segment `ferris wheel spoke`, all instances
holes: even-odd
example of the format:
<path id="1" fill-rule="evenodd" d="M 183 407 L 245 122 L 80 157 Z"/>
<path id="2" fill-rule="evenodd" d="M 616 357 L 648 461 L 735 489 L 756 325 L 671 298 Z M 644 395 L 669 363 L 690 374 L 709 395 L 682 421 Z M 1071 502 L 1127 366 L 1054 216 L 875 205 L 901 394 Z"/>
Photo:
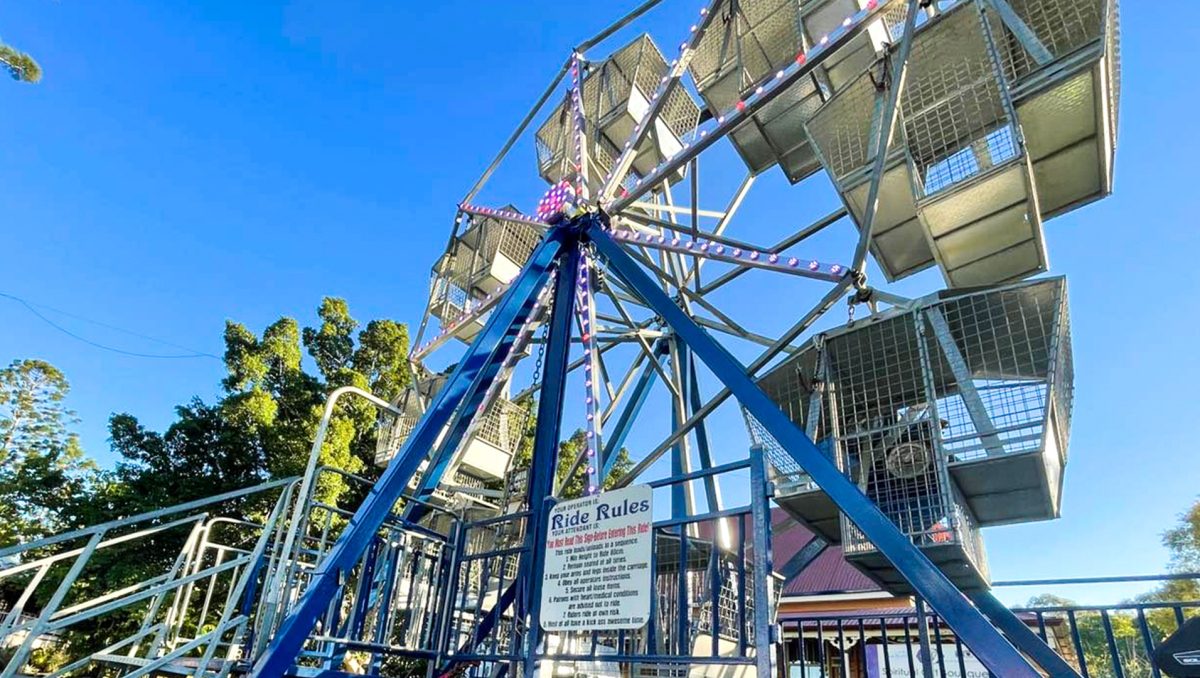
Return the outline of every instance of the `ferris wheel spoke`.
<path id="1" fill-rule="evenodd" d="M 851 276 L 851 271 L 849 267 L 834 263 L 824 263 L 814 259 L 802 259 L 798 257 L 785 257 L 775 253 L 764 254 L 765 249 L 753 248 L 729 247 L 715 240 L 696 241 L 677 238 L 666 239 L 664 235 L 657 238 L 644 237 L 639 233 L 630 234 L 622 231 L 613 231 L 612 236 L 615 241 L 638 243 L 648 248 L 676 253 L 696 259 L 705 258 L 746 268 L 757 268 L 795 276 L 837 283 Z M 666 275 L 665 271 L 655 266 L 657 275 Z M 682 287 L 686 280 L 676 282 L 676 287 Z"/>
<path id="2" fill-rule="evenodd" d="M 641 352 L 640 356 L 644 357 L 650 360 L 651 365 L 657 370 L 664 383 L 673 390 L 674 386 L 659 362 L 653 348 L 649 345 L 644 336 L 638 335 L 638 342 Z M 632 322 L 632 318 L 629 316 L 628 311 L 617 297 L 611 291 L 606 289 L 605 292 L 610 298 L 620 314 L 625 318 Z"/>
<path id="3" fill-rule="evenodd" d="M 814 47 L 798 54 L 794 62 L 770 76 L 737 102 L 733 108 L 716 117 L 714 124 L 699 131 L 697 137 L 685 148 L 640 179 L 621 197 L 613 199 L 606 207 L 610 213 L 618 213 L 643 196 L 670 174 L 682 168 L 718 140 L 726 136 L 803 78 L 810 75 L 832 55 L 866 30 L 868 26 L 894 4 L 915 0 L 869 0 L 868 6 L 849 17 L 834 31 L 820 40 Z"/>
<path id="4" fill-rule="evenodd" d="M 830 226 L 848 215 L 848 211 L 843 207 L 791 235 L 765 250 L 768 254 L 779 254 Z M 703 286 L 697 291 L 701 294 L 708 294 L 739 277 L 751 269 L 738 267 L 724 273 L 711 282 Z"/>
<path id="5" fill-rule="evenodd" d="M 559 85 L 568 74 L 572 57 L 568 57 L 533 106 L 526 114 L 500 150 L 464 197 L 461 202 L 470 203 L 477 195 L 529 127 L 537 115 L 558 89 Z"/>
<path id="6" fill-rule="evenodd" d="M 516 211 L 508 209 L 500 209 L 463 203 L 458 208 L 463 213 L 483 217 L 529 226 L 543 230 L 549 229 L 549 225 L 543 221 L 532 216 L 522 214 Z"/>
<path id="7" fill-rule="evenodd" d="M 727 206 L 723 215 L 708 237 L 722 237 L 725 230 L 738 211 L 742 202 L 752 186 L 755 178 L 751 172 L 747 172 L 742 182 Z M 684 281 L 686 285 L 694 275 L 695 288 L 698 292 L 703 286 L 700 280 L 700 275 L 704 260 L 698 260 L 695 264 L 692 272 Z M 697 202 L 694 197 L 693 202 Z"/>

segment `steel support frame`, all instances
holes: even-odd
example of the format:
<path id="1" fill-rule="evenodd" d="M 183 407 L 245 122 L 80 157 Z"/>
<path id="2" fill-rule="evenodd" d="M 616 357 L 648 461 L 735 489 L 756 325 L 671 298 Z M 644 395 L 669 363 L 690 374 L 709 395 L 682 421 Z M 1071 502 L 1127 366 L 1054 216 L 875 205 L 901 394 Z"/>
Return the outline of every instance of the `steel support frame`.
<path id="1" fill-rule="evenodd" d="M 521 619 L 528 618 L 527 634 L 524 640 L 525 663 L 523 676 L 536 676 L 537 645 L 540 632 L 540 594 L 545 565 L 545 552 L 541 545 L 547 539 L 549 510 L 553 505 L 552 493 L 559 450 L 561 419 L 564 404 L 567 372 L 569 368 L 569 343 L 575 298 L 575 276 L 580 264 L 580 249 L 574 234 L 563 256 L 555 286 L 542 378 L 544 386 L 539 397 L 534 445 L 527 487 L 527 503 L 530 513 L 525 542 L 529 563 L 528 576 L 517 579 L 516 614 Z"/>
<path id="2" fill-rule="evenodd" d="M 906 578 L 994 674 L 1016 678 L 1034 678 L 1039 675 L 932 562 L 805 436 L 751 379 L 742 365 L 689 317 L 680 307 L 657 287 L 651 277 L 601 228 L 591 227 L 586 234 L 613 272 L 641 294 L 648 305 L 662 317 L 675 333 L 765 428 Z"/>
<path id="3" fill-rule="evenodd" d="M 574 295 L 572 274 L 578 266 L 580 230 L 613 272 L 671 327 L 679 348 L 704 363 L 753 416 L 767 429 L 893 564 L 983 662 L 997 675 L 1033 678 L 1038 675 L 1002 635 L 851 481 L 845 477 L 754 383 L 747 370 L 700 326 L 610 237 L 600 216 L 588 214 L 572 223 L 550 231 L 397 456 L 351 520 L 350 524 L 315 572 L 308 587 L 253 670 L 255 676 L 280 676 L 290 670 L 322 611 L 337 591 L 343 576 L 358 563 L 422 459 L 446 425 L 470 419 L 502 365 L 556 263 L 562 272 L 556 284 L 535 443 L 534 458 L 529 486 L 530 526 L 527 539 L 531 565 L 511 599 L 519 618 L 528 620 L 524 642 L 526 675 L 532 675 L 538 656 L 540 609 L 537 593 L 544 561 L 538 545 L 544 537 L 559 436 L 566 374 L 569 368 L 570 325 Z M 756 512 L 755 554 L 769 567 L 768 515 L 763 504 Z M 770 638 L 765 606 L 755 624 L 761 643 Z M 1003 619 L 1003 612 L 995 610 L 998 624 L 1020 621 Z M 752 477 L 765 486 L 765 469 Z M 759 661 L 769 667 L 769 653 L 763 651 Z M 700 419 L 707 408 L 700 407 L 691 417 Z M 688 410 L 699 403 L 687 397 Z M 759 590 L 765 596 L 765 578 Z"/>
<path id="4" fill-rule="evenodd" d="M 907 0 L 908 7 L 903 34 L 898 48 L 890 77 L 891 85 L 886 98 L 879 110 L 877 136 L 872 141 L 874 156 L 867 199 L 862 220 L 859 225 L 860 234 L 851 266 L 853 270 L 863 273 L 878 211 L 883 176 L 887 165 L 888 153 L 899 119 L 901 97 L 906 79 L 908 62 L 914 37 L 917 16 L 921 4 L 920 0 Z"/>

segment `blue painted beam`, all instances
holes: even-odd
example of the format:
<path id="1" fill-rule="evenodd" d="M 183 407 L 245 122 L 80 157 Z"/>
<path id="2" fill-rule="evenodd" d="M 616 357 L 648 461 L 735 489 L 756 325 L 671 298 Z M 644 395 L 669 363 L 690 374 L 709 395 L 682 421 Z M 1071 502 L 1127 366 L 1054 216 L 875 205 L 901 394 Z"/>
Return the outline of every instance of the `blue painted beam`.
<path id="1" fill-rule="evenodd" d="M 1013 644 L 1036 662 L 1053 678 L 1079 678 L 1079 674 L 1056 652 L 1051 648 L 1021 620 L 1005 606 L 989 591 L 979 591 L 969 595 L 979 609 L 1001 629 Z"/>
<path id="2" fill-rule="evenodd" d="M 688 387 L 687 399 L 688 415 L 693 417 L 703 406 L 699 392 L 698 376 L 694 356 L 690 355 L 686 363 Z M 697 450 L 701 469 L 712 469 L 714 464 L 705 421 L 701 420 L 693 429 L 697 444 Z M 722 508 L 717 480 L 715 476 L 706 476 L 704 482 L 708 511 L 720 510 Z"/>
<path id="3" fill-rule="evenodd" d="M 688 351 L 686 343 L 673 339 L 680 371 L 678 385 L 682 402 L 677 406 L 673 404 L 671 410 L 671 430 L 678 430 L 682 423 L 680 408 L 686 408 L 688 385 L 685 366 L 688 361 Z M 693 507 L 688 505 L 690 483 L 675 483 L 670 486 L 671 518 L 678 520 L 687 516 Z M 687 451 L 687 436 L 681 436 L 673 445 L 671 459 L 671 476 L 680 476 L 691 470 L 685 462 Z M 680 593 L 679 609 L 684 609 L 686 602 L 684 594 Z M 680 526 L 681 544 L 686 531 L 684 526 Z M 683 589 L 683 582 L 685 578 L 680 576 L 681 592 Z M 681 616 L 686 622 L 686 616 Z"/>
<path id="4" fill-rule="evenodd" d="M 659 314 L 679 337 L 830 497 L 838 506 L 905 577 L 917 592 L 930 603 L 939 614 L 992 672 L 1006 678 L 1035 678 L 1039 675 L 930 560 L 847 478 L 815 446 L 747 375 L 744 367 L 723 347 L 695 323 L 602 228 L 594 225 L 587 230 L 588 237 L 614 273 L 642 297 L 649 307 Z"/>
<path id="5" fill-rule="evenodd" d="M 603 453 L 603 465 L 599 478 L 607 478 L 626 439 L 634 421 L 639 414 L 657 377 L 658 371 L 649 359 L 637 379 L 624 408 L 619 416 L 615 425 L 608 432 L 608 437 Z M 656 361 L 661 358 L 661 342 L 656 342 L 653 348 Z"/>
<path id="6" fill-rule="evenodd" d="M 414 429 L 408 439 L 354 515 L 346 529 L 316 570 L 299 602 L 284 620 L 271 643 L 252 669 L 252 676 L 270 678 L 283 675 L 291 667 L 321 613 L 329 604 L 337 590 L 341 577 L 355 566 L 418 468 L 460 406 L 468 413 L 478 406 L 509 352 L 518 332 L 529 316 L 538 294 L 549 277 L 551 267 L 562 249 L 564 232 L 555 228 L 531 254 L 530 260 L 499 303 L 483 329 Z"/>
<path id="7" fill-rule="evenodd" d="M 552 495 L 561 438 L 561 423 L 569 365 L 571 336 L 577 274 L 581 259 L 576 230 L 571 227 L 559 264 L 545 348 L 541 390 L 539 396 L 534 442 L 527 486 L 527 504 L 530 512 L 526 533 L 526 565 L 524 577 L 518 576 L 517 614 L 519 618 L 528 617 L 526 645 L 530 650 L 525 659 L 525 676 L 536 676 L 536 649 L 540 632 L 540 594 L 545 565 L 545 550 L 543 546 L 548 534 L 548 514 L 552 504 Z"/>

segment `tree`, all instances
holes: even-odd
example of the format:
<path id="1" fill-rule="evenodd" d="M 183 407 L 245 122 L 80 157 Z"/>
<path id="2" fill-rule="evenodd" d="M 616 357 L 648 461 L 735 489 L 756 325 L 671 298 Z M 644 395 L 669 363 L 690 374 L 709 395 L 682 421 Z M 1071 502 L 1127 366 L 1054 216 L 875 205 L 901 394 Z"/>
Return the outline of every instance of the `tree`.
<path id="1" fill-rule="evenodd" d="M 130 414 L 115 414 L 110 420 L 111 444 L 122 457 L 103 492 L 95 497 L 109 518 L 242 488 L 269 478 L 281 478 L 303 474 L 328 393 L 341 386 L 354 385 L 391 400 L 410 384 L 407 327 L 390 319 L 373 320 L 360 331 L 344 300 L 327 296 L 318 307 L 318 326 L 302 328 L 295 319 L 283 316 L 257 335 L 241 323 L 227 320 L 224 331 L 226 377 L 222 380 L 223 396 L 211 406 L 198 399 L 176 409 L 177 419 L 163 434 L 148 431 Z M 360 400 L 342 399 L 329 424 L 318 463 L 352 473 L 361 473 L 373 459 L 375 440 L 375 409 Z M 347 481 L 336 477 L 322 477 L 316 496 L 325 503 L 335 503 L 347 493 Z M 316 375 L 304 370 L 305 351 L 317 367 Z"/>
<path id="2" fill-rule="evenodd" d="M 1171 554 L 1169 567 L 1172 572 L 1189 573 L 1200 572 L 1200 498 L 1186 512 L 1180 515 L 1177 525 L 1164 533 L 1163 542 Z"/>
<path id="3" fill-rule="evenodd" d="M 66 508 L 72 498 L 85 492 L 95 467 L 84 455 L 77 435 L 68 428 L 76 421 L 75 415 L 64 405 L 70 386 L 63 373 L 49 363 L 41 360 L 16 360 L 0 372 L 0 544 L 31 540 L 59 530 L 73 522 Z"/>
<path id="4" fill-rule="evenodd" d="M 4 43 L 0 43 L 0 62 L 9 72 L 12 78 L 29 83 L 36 83 L 41 80 L 42 72 L 38 63 L 28 54 L 20 51 Z"/>
<path id="5" fill-rule="evenodd" d="M 568 499 L 582 497 L 586 489 L 587 475 L 583 464 L 570 479 L 566 479 L 567 472 L 571 470 L 579 456 L 586 448 L 586 433 L 581 429 L 577 429 L 568 439 L 560 442 L 558 462 L 556 468 L 556 479 L 560 489 L 558 494 L 560 498 Z M 612 467 L 601 483 L 601 487 L 607 491 L 634 466 L 627 450 L 623 448 L 617 452 L 617 457 L 613 462 Z"/>
<path id="6" fill-rule="evenodd" d="M 1137 618 L 1134 614 L 1120 609 L 1109 612 L 1108 618 L 1113 640 L 1119 657 L 1121 675 L 1127 678 L 1148 678 L 1151 674 L 1149 657 L 1144 646 Z M 1108 643 L 1108 634 L 1101 613 L 1093 610 L 1080 610 L 1075 613 L 1076 626 L 1089 674 L 1092 678 L 1114 678 L 1118 675 Z M 1029 600 L 1027 608 L 1067 608 L 1078 607 L 1074 601 L 1050 594 L 1042 594 Z M 1060 637 L 1063 644 L 1058 650 L 1067 654 L 1074 654 L 1069 628 L 1064 627 Z M 1047 618 L 1060 617 L 1068 624 L 1066 616 L 1047 612 Z"/>

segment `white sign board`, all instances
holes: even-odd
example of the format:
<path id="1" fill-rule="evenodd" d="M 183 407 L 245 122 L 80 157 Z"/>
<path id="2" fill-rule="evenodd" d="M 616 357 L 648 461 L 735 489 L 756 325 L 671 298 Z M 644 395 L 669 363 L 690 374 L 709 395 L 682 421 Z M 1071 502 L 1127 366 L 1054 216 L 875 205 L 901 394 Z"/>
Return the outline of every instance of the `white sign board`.
<path id="1" fill-rule="evenodd" d="M 912 659 L 915 672 L 910 671 L 909 660 L 909 650 L 903 642 L 898 643 L 894 641 L 888 645 L 885 658 L 883 645 L 867 645 L 867 678 L 918 678 L 922 675 L 922 662 L 923 652 L 914 641 L 912 649 Z M 963 646 L 962 666 L 960 666 L 958 649 L 953 645 L 944 644 L 940 646 L 944 662 L 946 678 L 989 678 L 989 673 L 986 668 L 969 649 Z M 934 667 L 934 673 L 940 675 L 937 653 L 938 647 L 933 647 L 931 660 Z M 961 672 L 964 666 L 967 673 Z"/>
<path id="2" fill-rule="evenodd" d="M 632 486 L 622 489 L 560 503 L 550 513 L 541 606 L 541 626 L 548 631 L 632 630 L 642 628 L 649 619 L 651 597 L 652 513 L 652 489 L 648 486 Z"/>

